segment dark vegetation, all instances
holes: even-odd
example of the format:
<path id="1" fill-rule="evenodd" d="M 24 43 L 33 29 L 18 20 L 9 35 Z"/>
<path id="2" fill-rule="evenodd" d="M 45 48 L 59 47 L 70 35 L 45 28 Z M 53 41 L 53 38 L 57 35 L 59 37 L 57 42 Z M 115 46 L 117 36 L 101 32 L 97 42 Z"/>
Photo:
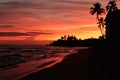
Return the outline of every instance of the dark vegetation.
<path id="1" fill-rule="evenodd" d="M 67 46 L 71 47 L 76 46 L 87 47 L 85 46 L 89 47 L 92 46 L 96 46 L 96 44 L 100 44 L 105 42 L 105 38 L 104 40 L 103 37 L 100 36 L 99 39 L 93 38 L 83 39 L 85 40 L 78 39 L 74 36 L 66 36 L 66 34 L 63 38 L 62 36 L 61 39 L 57 39 L 59 40 L 52 42 L 54 43 L 49 44 L 52 46 Z"/>

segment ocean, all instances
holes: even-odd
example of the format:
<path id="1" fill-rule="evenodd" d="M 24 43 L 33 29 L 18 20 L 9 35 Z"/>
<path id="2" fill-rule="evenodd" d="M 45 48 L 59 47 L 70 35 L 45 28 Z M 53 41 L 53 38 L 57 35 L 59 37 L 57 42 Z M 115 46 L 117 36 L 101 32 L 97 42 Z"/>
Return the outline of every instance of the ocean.
<path id="1" fill-rule="evenodd" d="M 17 80 L 21 78 L 37 71 L 41 71 L 40 70 L 48 68 L 60 62 L 68 55 L 76 53 L 76 52 L 81 49 L 85 49 L 88 47 L 61 47 L 53 46 L 37 45 L 28 45 L 16 44 L 12 45 L 12 44 L 7 45 L 4 44 L 0 45 L 0 80 Z"/>

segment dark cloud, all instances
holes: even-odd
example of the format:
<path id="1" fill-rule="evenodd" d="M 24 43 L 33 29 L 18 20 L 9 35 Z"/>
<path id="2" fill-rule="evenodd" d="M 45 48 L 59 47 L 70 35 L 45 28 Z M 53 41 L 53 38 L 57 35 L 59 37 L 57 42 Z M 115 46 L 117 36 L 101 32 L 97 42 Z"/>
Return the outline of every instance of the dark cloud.
<path id="1" fill-rule="evenodd" d="M 1 7 L 8 8 L 15 8 L 28 7 L 32 6 L 32 3 L 28 2 L 24 2 L 16 1 L 12 1 L 8 2 L 4 2 L 0 3 Z"/>
<path id="2" fill-rule="evenodd" d="M 69 0 L 71 1 L 67 0 L 50 0 L 40 1 L 42 0 L 38 1 L 34 2 L 36 1 L 32 2 L 34 1 L 14 1 L 2 2 L 1 1 L 0 6 L 3 6 L 5 8 L 13 8 L 11 9 L 18 8 L 16 9 L 20 8 L 24 8 L 31 9 L 29 8 L 34 9 L 49 9 L 47 10 L 62 8 L 62 9 L 66 8 L 70 8 L 71 7 L 72 9 L 73 6 L 71 5 L 82 5 L 80 4 L 87 5 L 92 3 L 89 1 L 76 1 L 72 0 L 74 1 Z M 64 4 L 61 4 L 62 3 Z"/>
<path id="3" fill-rule="evenodd" d="M 33 35 L 44 34 L 48 35 L 53 34 L 55 33 L 43 32 L 27 32 L 28 34 Z"/>
<path id="4" fill-rule="evenodd" d="M 0 27 L 15 27 L 13 25 L 5 24 L 0 24 Z"/>
<path id="5" fill-rule="evenodd" d="M 87 4 L 90 4 L 91 1 L 74 0 L 35 0 L 37 1 L 31 0 L 6 0 L 6 2 L 1 2 L 0 5 L 0 19 L 1 19 L 0 23 L 2 24 L 6 23 L 7 24 L 11 24 L 15 25 L 16 27 L 22 27 L 20 26 L 16 26 L 16 25 L 16 24 L 20 24 L 26 27 L 27 28 L 34 24 L 36 25 L 36 23 L 42 21 L 40 22 L 43 24 L 46 24 L 47 20 L 51 20 L 52 21 L 52 19 L 56 19 L 56 21 L 78 21 L 79 19 L 79 21 L 83 18 L 81 17 L 81 19 L 78 17 L 81 16 L 84 16 L 86 14 L 82 14 L 86 9 L 86 11 L 88 10 L 87 6 L 88 6 Z M 82 5 L 82 4 L 86 4 L 86 5 Z M 47 28 L 49 27 L 45 27 L 43 28 Z M 32 21 L 33 23 L 33 24 L 31 23 Z M 44 23 L 42 23 L 42 22 L 46 22 Z M 52 22 L 50 23 L 52 24 Z M 46 26 L 48 26 L 47 24 Z"/>
<path id="6" fill-rule="evenodd" d="M 84 5 L 91 4 L 91 2 L 89 1 L 74 1 L 62 0 L 57 1 L 59 2 L 66 3 L 70 4 L 68 3 L 73 4 L 83 4 Z"/>
<path id="7" fill-rule="evenodd" d="M 0 32 L 0 36 L 34 36 L 42 34 L 49 35 L 54 33 L 41 32 L 25 32 L 27 33 L 23 32 Z"/>
<path id="8" fill-rule="evenodd" d="M 13 10 L 18 9 L 40 9 L 38 8 L 43 9 L 47 9 L 51 8 L 51 6 L 51 4 L 46 2 L 38 1 L 40 2 L 34 1 L 8 1 L 6 2 L 1 2 L 0 4 L 0 8 L 9 9 L 15 9 Z M 52 7 L 56 7 L 54 6 L 52 6 Z M 54 5 L 54 2 L 53 3 Z"/>

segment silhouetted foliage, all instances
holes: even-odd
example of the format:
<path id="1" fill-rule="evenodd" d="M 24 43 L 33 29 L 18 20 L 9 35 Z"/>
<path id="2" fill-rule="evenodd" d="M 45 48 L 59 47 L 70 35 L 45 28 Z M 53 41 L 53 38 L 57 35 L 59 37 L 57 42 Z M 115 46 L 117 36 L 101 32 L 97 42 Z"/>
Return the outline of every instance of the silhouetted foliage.
<path id="1" fill-rule="evenodd" d="M 104 8 L 102 8 L 100 3 L 96 2 L 98 3 L 94 3 L 93 5 L 94 6 L 90 8 L 90 12 L 93 16 L 96 12 L 97 18 L 98 19 L 99 19 L 99 15 L 103 14 L 101 13 L 105 13 L 105 12 Z"/>
<path id="2" fill-rule="evenodd" d="M 67 47 L 80 46 L 89 47 L 96 46 L 97 44 L 101 44 L 100 43 L 105 41 L 103 37 L 104 36 L 99 37 L 99 39 L 94 38 L 90 38 L 82 40 L 81 39 L 77 39 L 76 36 L 69 36 L 69 35 L 65 37 L 68 39 L 64 40 L 63 38 L 61 39 L 59 39 L 50 44 L 52 46 L 69 46 Z"/>
<path id="3" fill-rule="evenodd" d="M 98 19 L 98 24 L 97 22 L 99 29 L 100 27 L 100 30 L 103 37 L 104 35 L 103 30 L 105 23 L 103 18 L 102 17 Z"/>
<path id="4" fill-rule="evenodd" d="M 117 34 L 118 35 L 119 34 L 119 30 L 120 22 L 119 23 L 120 19 L 120 11 L 117 6 L 116 1 L 117 0 L 111 0 L 107 3 L 109 4 L 106 6 L 106 11 L 107 13 L 105 17 L 105 21 L 103 18 L 100 17 L 99 19 L 99 15 L 101 15 L 101 13 L 104 13 L 104 10 L 105 9 L 101 8 L 101 4 L 97 2 L 97 3 L 93 4 L 93 6 L 95 6 L 90 8 L 90 12 L 92 15 L 96 13 L 97 14 L 98 26 L 100 29 L 102 36 L 103 39 L 104 37 L 108 40 L 106 41 L 110 41 L 112 43 L 118 41 L 119 41 Z M 103 30 L 105 26 L 105 34 L 103 34 Z"/>
<path id="5" fill-rule="evenodd" d="M 118 45 L 120 40 L 118 36 L 119 34 L 120 19 L 120 11 L 117 7 L 116 1 L 115 0 L 111 0 L 106 7 L 108 12 L 105 19 L 106 23 L 106 38 L 111 44 L 114 43 L 112 44 L 117 43 Z"/>
<path id="6" fill-rule="evenodd" d="M 117 6 L 116 5 L 116 0 L 113 0 L 109 1 L 108 5 L 106 7 L 106 11 L 110 12 L 118 10 Z"/>
<path id="7" fill-rule="evenodd" d="M 118 36 L 119 36 L 119 32 L 120 22 L 120 10 L 116 10 L 116 11 L 111 12 L 107 15 L 106 20 L 106 39 L 110 40 L 113 41 L 111 40 L 115 41 L 119 41 L 120 40 Z"/>
<path id="8" fill-rule="evenodd" d="M 98 21 L 98 23 L 97 23 L 102 35 L 103 37 L 104 35 L 102 29 L 101 25 L 102 26 L 104 26 L 103 21 L 104 21 L 103 18 L 99 18 L 99 14 L 100 15 L 103 13 L 105 13 L 105 9 L 101 7 L 101 4 L 97 2 L 98 3 L 94 3 L 93 5 L 94 6 L 90 8 L 90 14 L 93 15 L 96 13 L 97 17 L 96 18 Z"/>

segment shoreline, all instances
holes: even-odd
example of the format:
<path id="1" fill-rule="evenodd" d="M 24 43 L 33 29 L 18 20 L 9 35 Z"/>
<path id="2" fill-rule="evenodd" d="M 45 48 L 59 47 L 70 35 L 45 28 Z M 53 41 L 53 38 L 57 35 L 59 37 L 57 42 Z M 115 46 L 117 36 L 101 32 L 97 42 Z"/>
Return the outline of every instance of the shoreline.
<path id="1" fill-rule="evenodd" d="M 48 57 L 43 58 L 45 57 L 41 58 L 41 54 L 34 54 L 34 57 L 33 55 L 32 53 L 27 55 L 28 54 L 24 55 L 23 56 L 20 52 L 20 59 L 25 60 L 25 62 L 21 63 L 17 63 L 17 66 L 12 66 L 14 67 L 7 66 L 7 69 L 5 69 L 3 68 L 0 72 L 0 79 L 6 80 L 10 79 L 8 80 L 20 80 L 18 79 L 29 75 L 33 73 L 37 72 L 41 70 L 52 66 L 58 63 L 63 60 L 63 57 L 64 59 L 67 55 L 76 54 L 74 53 L 78 52 L 79 49 L 84 49 L 87 47 L 80 48 L 82 47 L 78 48 L 80 47 L 70 48 L 69 47 L 67 48 L 62 47 L 64 48 L 53 48 L 52 46 L 52 49 L 49 49 L 51 50 L 53 49 L 54 51 L 54 49 L 57 51 L 49 52 L 51 53 L 46 56 Z M 14 61 L 16 58 L 16 54 L 13 54 L 12 57 L 13 62 L 16 62 Z M 7 57 L 5 55 L 5 58 L 2 57 L 5 61 Z M 19 59 L 19 54 L 17 54 L 17 58 Z M 10 60 L 11 54 L 10 57 L 8 56 L 9 61 L 12 61 Z M 31 55 L 32 54 L 32 56 L 32 57 L 29 58 L 29 55 L 30 55 L 31 56 Z M 14 65 L 13 63 L 12 65 Z M 54 54 L 55 53 L 57 54 Z"/>
<path id="2" fill-rule="evenodd" d="M 32 73 L 34 73 L 41 70 L 48 68 L 62 61 L 63 59 L 63 57 L 50 57 L 52 58 L 44 59 L 48 62 L 44 62 L 44 60 L 30 61 L 23 63 L 17 65 L 20 65 L 14 68 L 4 70 L 0 72 L 0 79 L 6 80 L 10 79 L 8 80 L 18 80 Z"/>
<path id="3" fill-rule="evenodd" d="M 35 67 L 39 69 L 33 70 L 30 72 L 30 71 L 27 73 L 21 75 L 13 78 L 9 80 L 20 80 L 20 79 L 33 73 L 35 73 L 42 70 L 46 69 L 53 66 L 58 63 L 62 61 L 63 59 L 64 58 L 60 58 L 60 59 L 55 61 L 51 61 L 42 65 L 39 66 L 39 65 Z"/>
<path id="4" fill-rule="evenodd" d="M 82 71 L 80 72 L 82 78 L 84 73 L 84 75 L 88 74 L 87 75 L 90 73 L 87 73 L 86 69 L 89 67 L 87 66 L 92 67 L 91 64 L 88 63 L 92 60 L 92 57 L 90 57 L 94 54 L 89 52 L 91 52 L 91 49 L 87 48 L 89 49 L 83 49 L 78 51 L 77 53 L 66 56 L 62 61 L 53 66 L 49 68 L 45 69 L 42 70 L 31 74 L 20 79 L 21 80 L 41 80 L 39 79 L 44 80 L 56 80 L 60 78 L 60 80 L 65 80 L 63 79 L 67 80 L 73 78 L 72 76 L 74 76 L 74 78 L 78 79 L 78 76 L 79 76 L 81 76 L 77 74 L 79 74 L 79 71 Z M 79 70 L 76 69 L 80 68 L 79 69 Z"/>
<path id="5" fill-rule="evenodd" d="M 102 47 L 101 46 L 97 47 L 91 48 L 80 50 L 77 53 L 66 56 L 67 57 L 63 59 L 62 62 L 60 62 L 53 66 L 49 68 L 33 73 L 20 79 L 21 80 L 119 80 L 120 78 L 120 57 L 119 59 L 120 54 L 119 47 L 112 47 L 106 46 Z"/>
<path id="6" fill-rule="evenodd" d="M 39 68 L 40 66 L 41 69 L 39 69 L 29 72 L 26 74 L 26 73 L 19 76 L 11 79 L 12 80 L 19 80 L 34 73 L 44 70 L 48 69 L 60 63 L 66 58 L 69 56 L 73 55 L 79 52 L 79 48 L 77 51 L 73 52 L 73 50 L 69 51 L 71 52 L 71 54 L 63 55 L 65 56 L 57 57 L 59 58 L 55 60 L 57 61 L 51 61 L 42 65 L 38 66 L 35 67 Z M 84 47 L 80 49 L 80 51 L 88 48 L 89 47 Z M 42 67 L 43 68 L 41 68 L 41 67 Z"/>

